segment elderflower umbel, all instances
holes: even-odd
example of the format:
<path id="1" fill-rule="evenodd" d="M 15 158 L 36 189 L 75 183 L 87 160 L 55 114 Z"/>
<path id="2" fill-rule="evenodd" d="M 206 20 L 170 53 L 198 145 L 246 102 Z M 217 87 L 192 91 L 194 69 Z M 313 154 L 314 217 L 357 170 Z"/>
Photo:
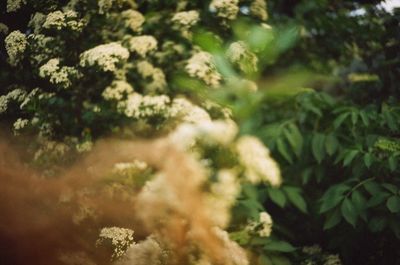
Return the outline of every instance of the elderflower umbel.
<path id="1" fill-rule="evenodd" d="M 0 34 L 6 34 L 10 31 L 9 30 L 8 26 L 3 23 L 0 23 Z"/>
<path id="2" fill-rule="evenodd" d="M 176 13 L 172 18 L 172 22 L 173 22 L 184 28 L 189 28 L 194 25 L 199 21 L 199 12 L 194 10 L 190 10 L 192 11 L 185 11 Z"/>
<path id="3" fill-rule="evenodd" d="M 161 115 L 167 117 L 169 116 L 169 109 L 170 99 L 167 95 L 149 96 L 150 95 L 143 96 L 137 93 L 132 93 L 128 98 L 126 102 L 121 102 L 119 105 L 123 110 L 126 116 L 138 119 L 143 118 L 149 118 L 155 116 Z"/>
<path id="4" fill-rule="evenodd" d="M 17 30 L 16 31 L 12 31 L 5 39 L 5 46 L 9 59 L 10 64 L 14 66 L 16 65 L 22 60 L 23 56 L 28 44 L 26 37 L 24 34 Z"/>
<path id="5" fill-rule="evenodd" d="M 134 90 L 132 86 L 128 83 L 125 81 L 121 80 L 117 80 L 112 82 L 110 86 L 109 86 L 103 91 L 102 96 L 105 100 L 117 100 L 117 101 L 121 100 L 131 94 Z"/>
<path id="6" fill-rule="evenodd" d="M 70 29 L 74 31 L 81 32 L 84 26 L 84 22 L 81 20 L 79 20 L 76 12 L 72 10 L 69 10 L 65 12 L 59 11 L 55 11 L 48 14 L 43 25 L 43 28 L 50 29 L 55 29 L 59 30 L 64 29 Z"/>
<path id="7" fill-rule="evenodd" d="M 217 237 L 221 240 L 222 240 L 223 245 L 226 252 L 222 254 L 226 255 L 225 259 L 230 261 L 232 262 L 228 264 L 241 265 L 249 265 L 249 262 L 246 253 L 239 245 L 239 244 L 229 238 L 229 233 L 217 227 L 214 227 L 213 231 Z"/>
<path id="8" fill-rule="evenodd" d="M 154 265 L 158 265 L 165 264 L 165 260 L 167 259 L 168 253 L 161 245 L 156 239 L 156 236 L 151 235 L 144 240 L 138 243 L 131 245 L 127 250 L 125 255 L 123 259 L 118 260 L 115 264 L 118 265 Z"/>
<path id="9" fill-rule="evenodd" d="M 266 21 L 268 18 L 267 8 L 267 4 L 265 0 L 253 0 L 253 1 L 250 6 L 250 10 L 251 14 L 263 21 Z"/>
<path id="10" fill-rule="evenodd" d="M 96 243 L 98 245 L 102 244 L 105 241 L 111 241 L 111 243 L 114 249 L 112 256 L 113 259 L 116 259 L 122 256 L 126 251 L 134 242 L 133 237 L 134 231 L 130 229 L 123 228 L 117 227 L 106 227 L 102 229 L 101 229 L 100 233 L 99 238 Z"/>
<path id="11" fill-rule="evenodd" d="M 28 2 L 25 0 L 7 0 L 7 11 L 8 13 L 13 12 L 15 12 L 22 7 L 22 6 L 26 4 Z"/>
<path id="12" fill-rule="evenodd" d="M 195 105 L 188 100 L 184 98 L 175 98 L 173 101 L 171 109 L 171 116 L 175 117 L 179 117 L 185 123 L 192 123 L 211 122 L 211 118 L 209 114 L 204 109 L 200 107 Z"/>
<path id="13" fill-rule="evenodd" d="M 214 224 L 220 227 L 225 227 L 229 224 L 230 218 L 230 211 L 235 202 L 236 198 L 240 192 L 240 184 L 237 178 L 237 174 L 232 170 L 224 169 L 217 172 L 217 181 L 211 184 L 211 194 L 207 197 L 208 209 L 210 216 L 213 216 L 213 220 Z"/>
<path id="14" fill-rule="evenodd" d="M 212 12 L 216 12 L 216 16 L 230 20 L 232 20 L 236 19 L 239 9 L 239 0 L 213 0 L 210 4 L 210 9 Z"/>
<path id="15" fill-rule="evenodd" d="M 324 265 L 342 265 L 342 263 L 339 257 L 339 255 L 328 255 L 325 260 L 323 264 Z"/>
<path id="16" fill-rule="evenodd" d="M 60 62 L 59 58 L 54 58 L 49 60 L 46 64 L 42 65 L 39 69 L 39 75 L 43 78 L 48 78 L 50 82 L 51 83 L 57 85 L 57 84 L 63 87 L 63 88 L 67 88 L 71 86 L 72 85 L 71 78 L 77 77 L 78 75 L 78 71 L 73 67 L 64 66 L 62 67 L 59 66 Z"/>
<path id="17" fill-rule="evenodd" d="M 245 72 L 253 72 L 257 71 L 257 69 L 258 59 L 256 55 L 250 51 L 248 49 L 246 45 L 243 41 L 236 41 L 238 42 L 233 42 L 229 47 L 227 51 L 227 56 L 231 62 L 232 62 L 238 65 L 241 70 Z"/>
<path id="18" fill-rule="evenodd" d="M 279 168 L 276 162 L 271 158 L 269 150 L 262 144 L 260 140 L 255 137 L 249 136 L 242 136 L 237 142 L 236 147 L 239 155 L 239 159 L 242 164 L 245 168 L 245 172 L 244 172 L 246 179 L 253 183 L 266 182 L 274 186 L 279 186 L 281 182 L 281 176 Z"/>
<path id="19" fill-rule="evenodd" d="M 135 52 L 141 56 L 141 57 L 145 57 L 148 53 L 157 49 L 157 40 L 152 36 L 146 35 L 142 35 L 144 36 L 138 36 L 130 38 L 129 43 L 129 49 L 131 52 Z"/>
<path id="20" fill-rule="evenodd" d="M 14 122 L 13 126 L 15 131 L 16 130 L 17 131 L 23 129 L 29 122 L 29 120 L 27 119 L 23 119 L 19 118 Z"/>
<path id="21" fill-rule="evenodd" d="M 129 58 L 129 51 L 118 43 L 112 42 L 113 43 L 103 44 L 95 47 L 84 52 L 80 56 L 80 65 L 84 67 L 97 65 L 99 67 L 104 71 L 109 71 L 113 72 L 117 70 L 117 65 L 122 62 Z"/>
<path id="22" fill-rule="evenodd" d="M 141 27 L 145 20 L 144 16 L 139 12 L 135 10 L 131 9 L 130 9 L 122 12 L 121 15 L 124 20 L 126 26 L 130 28 L 132 31 L 136 32 L 140 32 L 142 28 Z"/>
<path id="23" fill-rule="evenodd" d="M 198 52 L 191 57 L 188 61 L 185 69 L 190 76 L 198 78 L 204 81 L 208 85 L 215 87 L 219 85 L 221 79 L 221 75 L 217 72 L 216 67 L 212 59 L 212 55 L 206 52 Z"/>

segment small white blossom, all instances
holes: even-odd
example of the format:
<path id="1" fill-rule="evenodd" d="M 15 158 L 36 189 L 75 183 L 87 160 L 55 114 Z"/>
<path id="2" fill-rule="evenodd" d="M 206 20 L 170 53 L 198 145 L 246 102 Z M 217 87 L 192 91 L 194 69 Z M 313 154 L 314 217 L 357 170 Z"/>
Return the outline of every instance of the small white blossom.
<path id="1" fill-rule="evenodd" d="M 192 123 L 211 122 L 211 118 L 207 111 L 200 107 L 195 105 L 186 99 L 184 98 L 175 98 L 173 101 L 171 109 L 171 114 L 173 117 L 177 117 L 181 118 L 184 123 Z"/>
<path id="2" fill-rule="evenodd" d="M 251 72 L 256 72 L 257 70 L 258 59 L 256 55 L 250 51 L 249 50 L 244 42 L 240 41 L 236 41 L 238 42 L 233 42 L 229 47 L 227 51 L 227 56 L 230 61 L 238 65 L 241 70 L 246 73 Z"/>
<path id="3" fill-rule="evenodd" d="M 136 53 L 142 57 L 146 57 L 148 53 L 157 49 L 157 40 L 152 36 L 146 35 L 142 35 L 144 36 L 138 36 L 130 38 L 129 43 L 129 50 Z"/>
<path id="4" fill-rule="evenodd" d="M 239 155 L 239 159 L 242 164 L 245 168 L 245 177 L 252 183 L 266 182 L 274 186 L 279 186 L 281 182 L 281 177 L 280 170 L 277 163 L 271 158 L 269 150 L 262 144 L 260 140 L 255 137 L 249 136 L 242 136 L 238 141 L 236 145 L 237 150 Z"/>
<path id="5" fill-rule="evenodd" d="M 188 61 L 185 69 L 190 76 L 198 78 L 204 81 L 207 85 L 211 85 L 213 87 L 217 87 L 219 84 L 221 79 L 221 75 L 217 72 L 216 67 L 212 59 L 212 55 L 206 52 L 198 52 L 191 57 Z"/>
<path id="6" fill-rule="evenodd" d="M 39 75 L 43 78 L 48 78 L 50 82 L 50 83 L 62 86 L 64 88 L 69 88 L 72 84 L 71 78 L 72 79 L 79 76 L 79 74 L 77 70 L 73 67 L 64 66 L 60 67 L 60 60 L 57 58 L 53 58 L 39 68 Z"/>
<path id="7" fill-rule="evenodd" d="M 210 4 L 210 9 L 212 12 L 216 12 L 216 16 L 230 20 L 232 20 L 236 19 L 239 9 L 239 0 L 212 0 Z"/>
<path id="8" fill-rule="evenodd" d="M 72 10 L 69 10 L 65 12 L 59 11 L 55 11 L 48 14 L 43 25 L 43 28 L 50 29 L 55 29 L 59 30 L 64 29 L 70 29 L 74 31 L 80 32 L 83 28 L 85 23 L 81 20 L 79 20 L 76 12 Z"/>
<path id="9" fill-rule="evenodd" d="M 10 64 L 14 66 L 16 65 L 22 60 L 23 56 L 28 44 L 26 37 L 24 34 L 17 30 L 12 32 L 5 38 L 5 47 L 9 56 L 9 60 Z"/>
<path id="10" fill-rule="evenodd" d="M 250 10 L 251 14 L 263 21 L 267 20 L 268 18 L 267 8 L 267 4 L 265 0 L 253 0 L 250 6 Z"/>
<path id="11" fill-rule="evenodd" d="M 125 22 L 126 26 L 130 28 L 132 31 L 136 32 L 140 32 L 142 28 L 141 27 L 145 20 L 144 16 L 139 12 L 135 10 L 131 9 L 130 9 L 122 12 L 121 15 Z"/>
<path id="12" fill-rule="evenodd" d="M 192 11 L 186 11 L 175 13 L 173 17 L 172 18 L 172 22 L 173 22 L 184 28 L 189 28 L 194 25 L 199 21 L 199 12 L 194 10 L 190 10 Z"/>
<path id="13" fill-rule="evenodd" d="M 134 90 L 132 86 L 128 83 L 126 81 L 120 80 L 115 80 L 117 81 L 113 81 L 111 85 L 109 86 L 103 91 L 102 96 L 105 100 L 117 100 L 117 101 L 121 100 L 131 94 Z"/>
<path id="14" fill-rule="evenodd" d="M 109 71 L 113 72 L 117 70 L 118 63 L 125 61 L 129 58 L 129 52 L 126 48 L 122 47 L 119 43 L 114 42 L 97 46 L 84 52 L 80 56 L 80 65 L 84 67 L 97 65 L 99 67 L 104 71 Z"/>
<path id="15" fill-rule="evenodd" d="M 102 244 L 105 241 L 111 241 L 112 247 L 113 245 L 114 251 L 112 257 L 114 259 L 120 258 L 126 251 L 130 246 L 134 244 L 134 240 L 133 237 L 134 231 L 130 229 L 123 228 L 117 227 L 105 227 L 107 228 L 103 228 L 100 232 L 99 238 L 96 243 L 98 245 Z"/>
<path id="16" fill-rule="evenodd" d="M 130 117 L 138 119 L 144 119 L 156 116 L 170 117 L 169 109 L 170 99 L 167 95 L 151 96 L 147 95 L 143 96 L 137 93 L 132 93 L 125 102 L 120 104 L 120 106 L 127 117 Z"/>
<path id="17" fill-rule="evenodd" d="M 8 26 L 3 23 L 0 23 L 0 34 L 4 34 L 6 35 L 9 31 L 9 30 Z"/>
<path id="18" fill-rule="evenodd" d="M 19 9 L 28 2 L 25 0 L 7 0 L 7 12 L 15 12 Z"/>
<path id="19" fill-rule="evenodd" d="M 163 249 L 162 245 L 156 240 L 156 237 L 151 235 L 144 240 L 138 243 L 131 245 L 126 252 L 125 256 L 123 258 L 116 262 L 116 265 L 159 265 L 164 264 L 167 256 L 168 256 L 167 251 Z"/>
<path id="20" fill-rule="evenodd" d="M 13 126 L 15 131 L 16 130 L 17 131 L 23 129 L 27 124 L 28 126 L 29 120 L 27 119 L 23 119 L 19 118 L 14 122 Z"/>

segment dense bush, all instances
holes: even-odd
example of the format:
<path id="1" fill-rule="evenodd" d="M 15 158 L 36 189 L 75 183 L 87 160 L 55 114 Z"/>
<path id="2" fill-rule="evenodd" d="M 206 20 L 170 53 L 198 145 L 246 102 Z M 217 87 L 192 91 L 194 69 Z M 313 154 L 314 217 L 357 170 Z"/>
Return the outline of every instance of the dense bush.
<path id="1" fill-rule="evenodd" d="M 0 32 L 4 45 L 1 49 L 0 98 L 0 118 L 4 131 L 13 133 L 12 141 L 19 147 L 24 146 L 23 161 L 38 171 L 27 173 L 41 178 L 25 178 L 16 170 L 3 167 L 8 160 L 0 159 L 0 176 L 5 187 L 0 191 L 5 199 L 12 198 L 24 205 L 30 199 L 49 212 L 49 224 L 53 213 L 65 212 L 48 202 L 64 201 L 69 216 L 62 220 L 71 232 L 51 243 L 56 251 L 44 257 L 54 264 L 111 264 L 249 264 L 272 265 L 299 264 L 378 264 L 400 264 L 398 245 L 400 237 L 400 182 L 398 178 L 400 153 L 399 60 L 399 10 L 389 13 L 377 6 L 381 1 L 351 2 L 347 1 L 231 0 L 196 1 L 64 0 L 9 0 L 1 4 Z M 29 236 L 46 232 L 46 227 L 33 225 L 26 235 L 10 235 L 1 228 L 0 243 L 15 240 L 12 246 L 23 254 L 43 251 L 42 243 L 28 252 Z M 6 264 L 26 264 L 28 258 L 44 263 L 35 253 L 14 257 L 13 252 L 6 249 L 0 253 Z M 29 187 L 44 186 L 29 196 L 17 196 L 11 191 L 21 189 L 20 180 Z M 42 218 L 43 212 L 27 211 L 26 220 Z M 99 139 L 110 136 L 125 139 L 96 144 Z M 11 214 L 1 227 L 16 225 Z M 122 203 L 122 210 L 107 211 L 114 203 Z M 61 199 L 47 192 L 47 186 L 62 194 Z M 12 213 L 8 205 L 2 201 L 1 212 Z M 136 141 L 143 138 L 152 139 L 148 142 Z"/>

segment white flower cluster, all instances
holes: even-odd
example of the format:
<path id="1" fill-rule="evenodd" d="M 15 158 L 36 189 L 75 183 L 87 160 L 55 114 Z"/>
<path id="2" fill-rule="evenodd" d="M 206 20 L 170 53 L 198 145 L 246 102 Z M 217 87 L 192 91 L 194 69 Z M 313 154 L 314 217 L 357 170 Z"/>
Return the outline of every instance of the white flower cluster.
<path id="1" fill-rule="evenodd" d="M 69 29 L 73 31 L 81 32 L 85 24 L 83 20 L 78 19 L 78 16 L 76 12 L 72 10 L 67 10 L 69 11 L 63 12 L 58 10 L 50 13 L 46 16 L 45 22 L 43 24 L 43 28 L 48 29 L 54 29 L 58 30 L 65 29 Z"/>
<path id="2" fill-rule="evenodd" d="M 232 20 L 236 19 L 239 9 L 239 0 L 213 0 L 210 4 L 210 9 L 212 12 L 216 12 L 217 16 L 225 19 Z"/>
<path id="3" fill-rule="evenodd" d="M 279 186 L 281 183 L 281 177 L 280 170 L 277 163 L 271 158 L 269 150 L 266 148 L 258 138 L 250 136 L 243 136 L 239 138 L 236 146 L 239 156 L 240 163 L 246 168 L 244 173 L 247 180 L 254 184 L 262 182 L 266 182 L 273 186 Z"/>
<path id="4" fill-rule="evenodd" d="M 211 118 L 209 114 L 204 109 L 200 107 L 195 105 L 186 99 L 184 98 L 175 98 L 173 101 L 171 111 L 172 115 L 170 116 L 176 117 L 181 119 L 183 123 L 192 123 L 211 122 Z"/>
<path id="5" fill-rule="evenodd" d="M 122 12 L 121 15 L 125 23 L 125 25 L 133 31 L 136 32 L 140 32 L 142 29 L 142 24 L 144 23 L 145 19 L 143 15 L 139 12 L 135 10 L 131 9 L 129 9 Z"/>
<path id="6" fill-rule="evenodd" d="M 28 44 L 26 37 L 24 34 L 17 30 L 16 31 L 12 31 L 5 39 L 5 46 L 7 53 L 9 57 L 9 63 L 14 66 L 18 64 L 23 58 L 23 56 Z"/>
<path id="7" fill-rule="evenodd" d="M 120 102 L 119 109 L 123 109 L 123 111 L 127 117 L 130 117 L 138 119 L 145 119 L 150 118 L 156 116 L 169 117 L 170 115 L 169 111 L 170 99 L 168 96 L 164 95 L 151 96 L 149 95 L 141 96 L 143 95 L 136 93 L 132 93 L 134 94 L 129 95 L 127 100 L 124 102 Z"/>
<path id="8" fill-rule="evenodd" d="M 38 67 L 45 63 L 52 58 L 56 57 L 61 51 L 61 47 L 56 45 L 57 41 L 54 37 L 50 37 L 43 34 L 30 34 L 28 38 L 30 45 L 30 51 L 29 58 L 32 64 Z"/>
<path id="9" fill-rule="evenodd" d="M 136 173 L 141 172 L 149 168 L 147 164 L 147 163 L 144 162 L 139 160 L 134 160 L 133 162 L 117 163 L 113 166 L 113 173 L 119 175 L 119 176 L 128 177 L 133 175 Z"/>
<path id="10" fill-rule="evenodd" d="M 229 238 L 229 234 L 225 231 L 215 226 L 214 231 L 214 232 L 217 236 L 223 242 L 224 248 L 226 251 L 225 255 L 227 260 L 230 260 L 232 265 L 249 265 L 249 261 L 246 252 L 234 241 Z"/>
<path id="11" fill-rule="evenodd" d="M 75 145 L 75 149 L 80 153 L 89 152 L 93 147 L 93 142 L 89 140 L 85 140 L 85 141 L 79 143 Z"/>
<path id="12" fill-rule="evenodd" d="M 225 121 L 221 120 L 219 121 L 204 121 L 193 124 L 189 123 L 184 123 L 178 126 L 174 132 L 169 135 L 171 141 L 181 148 L 186 149 L 190 148 L 196 141 L 200 139 L 200 140 L 224 145 L 231 143 L 237 135 L 238 130 L 237 126 L 233 121 L 229 120 Z"/>
<path id="13" fill-rule="evenodd" d="M 59 85 L 64 88 L 69 88 L 72 84 L 72 79 L 78 77 L 79 75 L 78 71 L 73 67 L 65 66 L 59 66 L 60 62 L 59 58 L 54 58 L 49 60 L 46 64 L 42 65 L 39 69 L 39 73 L 40 77 L 49 79 L 50 83 L 57 85 Z"/>
<path id="14" fill-rule="evenodd" d="M 256 233 L 257 234 L 261 237 L 269 237 L 272 231 L 272 227 L 273 223 L 271 216 L 266 212 L 261 212 L 259 216 L 259 220 L 257 221 L 252 221 L 246 226 L 246 230 L 252 233 Z"/>
<path id="15" fill-rule="evenodd" d="M 246 73 L 251 72 L 256 72 L 257 70 L 258 59 L 256 55 L 250 51 L 249 50 L 246 45 L 243 41 L 236 41 L 238 42 L 233 42 L 229 47 L 226 53 L 227 56 L 231 62 L 237 64 L 242 71 Z"/>
<path id="16" fill-rule="evenodd" d="M 129 247 L 124 257 L 115 263 L 117 265 L 157 265 L 166 264 L 165 262 L 168 255 L 166 250 L 164 250 L 160 243 L 157 241 L 156 237 L 151 235 L 144 240 Z"/>
<path id="17" fill-rule="evenodd" d="M 6 35 L 9 31 L 9 30 L 8 26 L 3 23 L 0 23 L 0 34 L 4 34 Z"/>
<path id="18" fill-rule="evenodd" d="M 342 265 L 341 259 L 340 259 L 339 255 L 328 255 L 325 260 L 323 264 L 324 265 Z"/>
<path id="19" fill-rule="evenodd" d="M 8 94 L 0 96 L 0 114 L 6 111 L 10 102 L 11 101 L 22 102 L 26 97 L 26 92 L 23 90 L 19 88 L 18 88 L 9 92 Z"/>
<path id="20" fill-rule="evenodd" d="M 129 51 L 120 44 L 116 42 L 111 42 L 113 43 L 103 44 L 95 47 L 84 52 L 80 56 L 80 65 L 84 67 L 97 65 L 99 67 L 104 71 L 115 72 L 119 63 L 121 63 L 129 58 Z"/>
<path id="21" fill-rule="evenodd" d="M 41 32 L 42 27 L 45 22 L 47 17 L 45 14 L 38 12 L 36 12 L 31 18 L 28 24 L 29 27 L 32 28 L 32 29 L 35 34 L 39 34 L 40 30 Z"/>
<path id="22" fill-rule="evenodd" d="M 250 10 L 251 14 L 263 21 L 266 21 L 268 18 L 267 8 L 267 4 L 265 0 L 253 0 L 253 1 L 250 6 Z"/>
<path id="23" fill-rule="evenodd" d="M 220 83 L 221 79 L 221 75 L 217 71 L 216 67 L 213 61 L 212 55 L 206 52 L 198 52 L 191 57 L 188 61 L 185 69 L 190 76 L 198 78 L 204 81 L 208 85 L 213 87 L 217 87 Z"/>
<path id="24" fill-rule="evenodd" d="M 120 258 L 132 244 L 134 244 L 133 236 L 134 232 L 133 230 L 124 228 L 116 227 L 106 227 L 100 230 L 99 238 L 96 243 L 98 245 L 102 244 L 106 241 L 111 241 L 112 247 L 113 245 L 114 251 L 112 257 L 114 259 Z"/>
<path id="25" fill-rule="evenodd" d="M 23 119 L 19 118 L 14 122 L 13 126 L 15 131 L 17 131 L 22 129 L 28 125 L 29 121 L 28 119 Z"/>
<path id="26" fill-rule="evenodd" d="M 125 98 L 129 95 L 133 93 L 134 91 L 133 87 L 130 84 L 123 80 L 116 80 L 112 82 L 110 86 L 106 87 L 106 88 L 102 93 L 102 97 L 106 100 L 114 100 L 119 101 Z"/>
<path id="27" fill-rule="evenodd" d="M 186 29 L 190 28 L 191 27 L 196 24 L 199 20 L 199 12 L 195 10 L 190 10 L 192 11 L 186 11 L 175 13 L 173 17 L 172 18 L 172 22 L 173 22 L 182 27 Z"/>
<path id="28" fill-rule="evenodd" d="M 151 78 L 151 82 L 146 85 L 145 90 L 148 92 L 159 92 L 163 90 L 167 85 L 167 84 L 164 73 L 160 68 L 155 67 L 150 63 L 147 61 L 139 61 L 136 66 L 138 73 L 144 78 Z"/>
<path id="29" fill-rule="evenodd" d="M 7 12 L 15 12 L 19 9 L 24 5 L 28 3 L 27 2 L 26 0 L 7 0 Z"/>
<path id="30" fill-rule="evenodd" d="M 237 177 L 237 173 L 232 170 L 224 169 L 217 172 L 217 181 L 211 185 L 211 194 L 207 197 L 208 207 L 206 208 L 210 210 L 210 216 L 213 216 L 213 220 L 215 225 L 219 227 L 225 227 L 229 224 L 231 213 L 231 208 L 234 204 L 236 202 L 236 198 L 239 194 L 241 189 L 240 183 Z"/>
<path id="31" fill-rule="evenodd" d="M 157 49 L 157 40 L 152 36 L 146 35 L 141 36 L 131 37 L 128 43 L 129 49 L 131 52 L 135 52 L 142 57 L 146 57 L 148 53 Z"/>
<path id="32" fill-rule="evenodd" d="M 99 14 L 103 14 L 107 13 L 108 10 L 111 9 L 111 8 L 113 4 L 114 0 L 99 0 L 98 3 L 99 10 Z"/>

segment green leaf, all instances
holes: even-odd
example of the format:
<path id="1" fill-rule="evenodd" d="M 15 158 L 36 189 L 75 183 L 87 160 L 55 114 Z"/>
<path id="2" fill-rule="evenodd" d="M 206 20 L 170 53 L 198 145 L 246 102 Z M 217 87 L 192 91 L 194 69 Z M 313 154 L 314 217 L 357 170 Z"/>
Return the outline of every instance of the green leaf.
<path id="1" fill-rule="evenodd" d="M 395 156 L 391 156 L 388 161 L 389 163 L 389 167 L 392 172 L 396 170 L 398 165 L 398 162 L 396 157 Z"/>
<path id="2" fill-rule="evenodd" d="M 322 134 L 316 133 L 313 138 L 312 141 L 312 152 L 315 158 L 320 164 L 325 155 L 325 151 L 324 146 L 325 136 Z"/>
<path id="3" fill-rule="evenodd" d="M 339 128 L 344 121 L 350 114 L 349 112 L 345 112 L 347 113 L 343 113 L 336 118 L 333 123 L 333 125 L 335 129 Z"/>
<path id="4" fill-rule="evenodd" d="M 357 211 L 357 213 L 361 214 L 365 209 L 366 205 L 366 200 L 365 198 L 360 191 L 356 190 L 352 192 L 351 198 L 351 202 L 352 202 L 354 206 Z"/>
<path id="5" fill-rule="evenodd" d="M 302 191 L 298 188 L 292 187 L 283 187 L 284 190 L 290 202 L 295 206 L 301 211 L 304 213 L 307 213 L 307 207 L 306 203 L 304 199 L 301 195 L 300 192 Z"/>
<path id="6" fill-rule="evenodd" d="M 356 209 L 352 203 L 348 198 L 345 198 L 341 205 L 341 212 L 345 220 L 354 227 L 355 227 L 357 219 L 357 214 Z"/>
<path id="7" fill-rule="evenodd" d="M 369 126 L 369 120 L 367 114 L 366 115 L 365 111 L 361 110 L 360 112 L 359 110 L 359 114 L 363 123 L 365 126 Z"/>
<path id="8" fill-rule="evenodd" d="M 367 203 L 367 207 L 376 207 L 378 205 L 383 203 L 390 195 L 389 193 L 385 192 L 378 192 L 380 193 L 376 193 L 372 198 L 371 197 Z"/>
<path id="9" fill-rule="evenodd" d="M 284 207 L 286 203 L 286 199 L 285 194 L 279 189 L 271 188 L 267 190 L 269 191 L 268 192 L 269 196 L 273 202 L 277 204 L 278 205 L 283 208 Z"/>
<path id="10" fill-rule="evenodd" d="M 358 116 L 357 111 L 353 111 L 351 112 L 351 116 L 352 124 L 355 125 L 356 125 L 356 124 L 358 120 Z"/>
<path id="11" fill-rule="evenodd" d="M 339 143 L 335 135 L 333 134 L 328 134 L 325 141 L 325 147 L 326 151 L 329 155 L 333 155 L 336 151 L 338 149 Z"/>
<path id="12" fill-rule="evenodd" d="M 263 254 L 264 255 L 260 255 L 258 259 L 258 264 L 261 265 L 271 265 L 273 264 L 271 259 L 267 256 Z"/>
<path id="13" fill-rule="evenodd" d="M 395 195 L 393 196 L 391 196 L 387 201 L 386 205 L 389 210 L 393 213 L 397 213 L 400 212 L 400 197 Z"/>
<path id="14" fill-rule="evenodd" d="M 270 257 L 272 261 L 272 265 L 291 265 L 291 264 L 290 260 L 286 257 L 281 255 L 270 255 Z"/>
<path id="15" fill-rule="evenodd" d="M 324 224 L 323 229 L 326 230 L 330 229 L 334 227 L 338 224 L 340 223 L 341 219 L 341 213 L 339 208 L 337 208 L 329 214 Z"/>
<path id="16" fill-rule="evenodd" d="M 285 128 L 284 133 L 289 143 L 293 149 L 297 157 L 300 157 L 303 145 L 303 137 L 300 131 L 296 125 L 292 123 L 290 123 L 286 129 Z"/>
<path id="17" fill-rule="evenodd" d="M 293 163 L 292 157 L 291 156 L 288 151 L 287 145 L 286 144 L 282 138 L 279 138 L 276 143 L 277 143 L 277 148 L 280 154 L 291 164 Z"/>
<path id="18" fill-rule="evenodd" d="M 371 164 L 372 166 L 373 159 L 373 155 L 370 153 L 366 153 L 364 156 L 364 162 L 367 168 L 370 168 Z"/>
<path id="19" fill-rule="evenodd" d="M 342 201 L 344 197 L 344 193 L 350 190 L 350 187 L 346 185 L 340 184 L 338 184 L 328 189 L 328 190 L 323 196 L 321 200 L 322 202 L 320 209 L 320 213 L 323 213 L 328 211 L 336 206 Z"/>
<path id="20" fill-rule="evenodd" d="M 285 241 L 272 241 L 263 247 L 264 250 L 282 252 L 293 252 L 295 249 L 291 244 Z"/>
<path id="21" fill-rule="evenodd" d="M 389 183 L 383 183 L 382 186 L 394 194 L 396 194 L 398 192 L 398 188 L 394 185 Z"/>
<path id="22" fill-rule="evenodd" d="M 345 156 L 343 162 L 343 166 L 348 166 L 353 160 L 359 152 L 358 150 L 350 150 L 352 151 L 348 151 Z"/>
<path id="23" fill-rule="evenodd" d="M 367 181 L 369 182 L 365 182 L 363 185 L 366 190 L 367 191 L 372 195 L 376 194 L 382 191 L 381 185 L 380 185 L 375 181 Z"/>

